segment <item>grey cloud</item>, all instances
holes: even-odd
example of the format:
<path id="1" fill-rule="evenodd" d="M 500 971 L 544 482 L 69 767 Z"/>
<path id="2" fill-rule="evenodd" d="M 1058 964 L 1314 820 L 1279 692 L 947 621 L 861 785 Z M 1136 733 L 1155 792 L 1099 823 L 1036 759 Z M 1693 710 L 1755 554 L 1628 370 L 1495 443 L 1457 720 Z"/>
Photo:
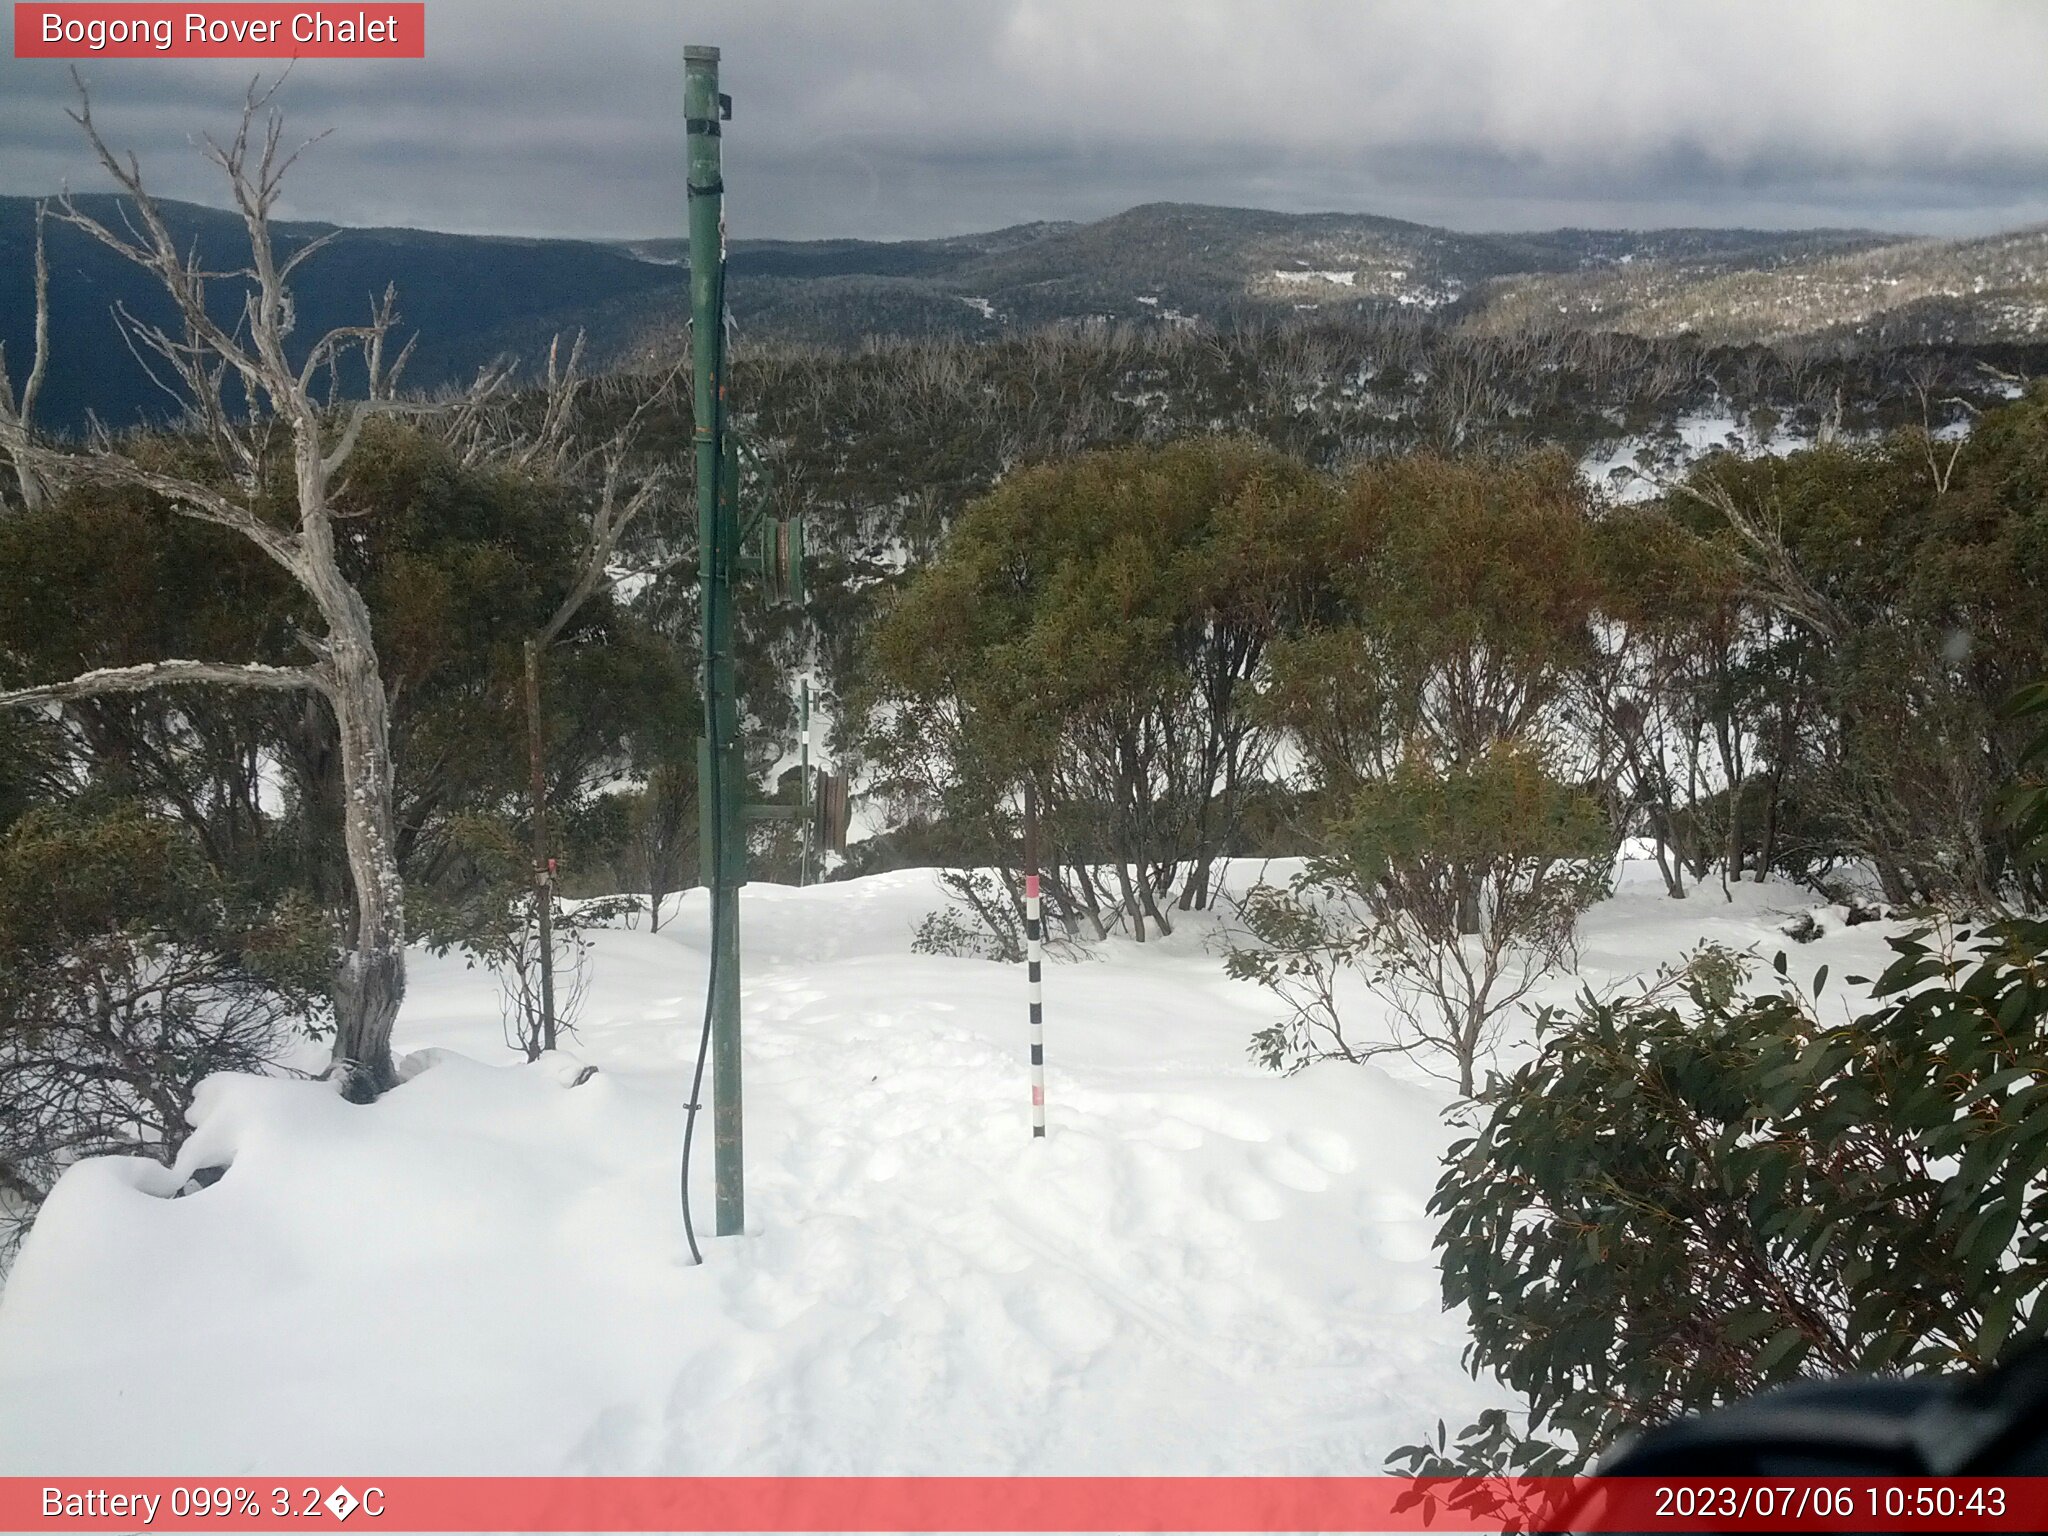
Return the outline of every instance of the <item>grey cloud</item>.
<path id="1" fill-rule="evenodd" d="M 306 217 L 520 233 L 647 235 L 675 232 L 680 217 L 680 55 L 684 42 L 718 42 L 739 113 L 726 142 L 735 231 L 761 235 L 902 237 L 1044 218 L 1090 218 L 1163 197 L 1300 210 L 1339 207 L 1475 228 L 1674 223 L 1847 224 L 1942 233 L 1985 231 L 2048 218 L 2048 95 L 2037 82 L 2048 48 L 2048 6 L 1860 0 L 1363 4 L 1332 0 L 918 0 L 561 4 L 429 0 L 429 58 L 411 63 L 306 61 L 285 91 L 295 125 L 335 131 L 293 176 L 291 212 Z M 248 68 L 236 62 L 107 61 L 86 65 L 108 133 L 139 150 L 161 191 L 217 199 L 189 138 L 227 120 Z M 0 191 L 30 193 L 99 183 L 62 111 L 70 87 L 62 64 L 0 59 Z"/>

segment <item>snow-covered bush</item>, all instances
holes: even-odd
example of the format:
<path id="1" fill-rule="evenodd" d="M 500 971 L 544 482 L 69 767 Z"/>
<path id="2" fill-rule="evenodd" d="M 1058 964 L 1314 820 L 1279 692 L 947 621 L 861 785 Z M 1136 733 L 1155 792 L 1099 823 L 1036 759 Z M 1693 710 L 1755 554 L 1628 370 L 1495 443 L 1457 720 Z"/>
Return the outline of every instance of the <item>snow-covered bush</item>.
<path id="1" fill-rule="evenodd" d="M 318 988 L 327 971 L 329 937 L 322 917 L 301 903 L 259 908 L 225 885 L 174 828 L 130 809 L 99 817 L 37 810 L 0 835 L 0 1251 L 13 1245 L 63 1168 L 83 1157 L 117 1152 L 171 1159 L 187 1133 L 184 1116 L 198 1082 L 220 1071 L 266 1071 L 301 1037 L 328 1023 L 329 1006 Z"/>

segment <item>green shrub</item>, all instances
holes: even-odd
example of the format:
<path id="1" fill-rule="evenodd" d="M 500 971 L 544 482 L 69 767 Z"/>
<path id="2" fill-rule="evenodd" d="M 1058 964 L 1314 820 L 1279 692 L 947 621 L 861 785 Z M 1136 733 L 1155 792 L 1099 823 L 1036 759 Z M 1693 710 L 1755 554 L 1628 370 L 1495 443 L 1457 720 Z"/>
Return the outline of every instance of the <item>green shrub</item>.
<path id="1" fill-rule="evenodd" d="M 1251 943 L 1233 946 L 1225 963 L 1231 975 L 1260 982 L 1289 1006 L 1289 1016 L 1255 1035 L 1250 1053 L 1272 1069 L 1292 1069 L 1329 1055 L 1353 1061 L 1390 1050 L 1449 1056 L 1460 1095 L 1474 1094 L 1477 1068 L 1513 1009 L 1543 977 L 1569 957 L 1580 913 L 1606 891 L 1613 849 L 1611 829 L 1593 797 L 1552 777 L 1530 750 L 1502 743 L 1457 766 L 1439 769 L 1413 756 L 1386 778 L 1357 787 L 1325 830 L 1326 852 L 1283 890 L 1258 886 L 1237 907 Z M 1347 1034 L 1335 1000 L 1339 975 L 1353 969 L 1391 1008 L 1392 1038 L 1365 1043 Z"/>
<path id="2" fill-rule="evenodd" d="M 1845 1024 L 1822 1023 L 1814 1003 L 1827 979 L 1744 997 L 1726 985 L 1725 965 L 1694 965 L 1630 1000 L 1582 999 L 1575 1011 L 1542 1017 L 1540 1055 L 1486 1095 L 1483 1127 L 1453 1148 L 1435 1196 L 1445 1302 L 1469 1306 L 1473 1336 L 1466 1362 L 1527 1395 L 1530 1432 L 1571 1442 L 1581 1460 L 1622 1433 L 1803 1376 L 1976 1368 L 2048 1328 L 2048 1182 L 2048 923 L 2014 920 L 1973 935 L 1925 930 L 1892 942 L 1898 957 L 1873 987 L 1879 1005 Z M 1466 1447 L 1497 1466 L 1528 1462 L 1531 1448 L 1473 1426 Z M 1426 1471 L 1447 1455 L 1441 1444 L 1400 1453 Z"/>

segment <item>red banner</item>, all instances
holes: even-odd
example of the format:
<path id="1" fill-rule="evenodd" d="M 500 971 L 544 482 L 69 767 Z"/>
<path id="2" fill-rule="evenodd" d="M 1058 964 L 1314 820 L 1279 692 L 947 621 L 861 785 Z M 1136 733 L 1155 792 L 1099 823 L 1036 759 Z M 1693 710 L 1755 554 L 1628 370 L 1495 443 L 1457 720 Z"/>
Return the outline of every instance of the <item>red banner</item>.
<path id="1" fill-rule="evenodd" d="M 408 3 L 322 4 L 221 3 L 184 5 L 152 3 L 22 3 L 14 4 L 14 55 L 18 58 L 424 58 L 426 5 L 419 0 Z"/>
<path id="2" fill-rule="evenodd" d="M 0 1531 L 84 1530 L 266 1532 L 342 1527 L 375 1532 L 879 1532 L 1273 1532 L 1478 1532 L 1937 1531 L 2038 1532 L 2048 1529 L 2048 1478 L 1888 1479 L 1858 1477 L 1427 1480 L 1388 1478 L 1195 1477 L 379 1478 L 142 1479 L 0 1478 Z"/>

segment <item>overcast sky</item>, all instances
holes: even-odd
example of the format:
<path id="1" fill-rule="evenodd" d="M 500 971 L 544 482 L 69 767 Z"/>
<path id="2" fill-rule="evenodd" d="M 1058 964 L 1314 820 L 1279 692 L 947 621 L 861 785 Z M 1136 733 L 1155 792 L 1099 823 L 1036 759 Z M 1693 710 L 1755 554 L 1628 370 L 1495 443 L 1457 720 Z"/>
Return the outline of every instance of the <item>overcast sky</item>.
<path id="1" fill-rule="evenodd" d="M 333 132 L 292 174 L 291 215 L 480 232 L 629 237 L 681 233 L 683 47 L 718 44 L 737 115 L 723 142 L 734 236 L 895 238 L 969 231 L 1037 219 L 1090 219 L 1153 200 L 1380 213 L 1468 229 L 1699 224 L 1847 225 L 1961 235 L 2048 221 L 2048 5 L 2028 0 L 1427 0 L 576 0 L 429 0 L 427 58 L 403 62 L 308 61 L 295 68 L 283 99 L 296 130 Z M 108 137 L 137 150 L 158 191 L 219 202 L 191 138 L 226 123 L 251 66 L 237 62 L 104 60 L 83 65 Z M 71 85 L 63 62 L 0 58 L 0 193 L 102 186 L 63 111 Z"/>

